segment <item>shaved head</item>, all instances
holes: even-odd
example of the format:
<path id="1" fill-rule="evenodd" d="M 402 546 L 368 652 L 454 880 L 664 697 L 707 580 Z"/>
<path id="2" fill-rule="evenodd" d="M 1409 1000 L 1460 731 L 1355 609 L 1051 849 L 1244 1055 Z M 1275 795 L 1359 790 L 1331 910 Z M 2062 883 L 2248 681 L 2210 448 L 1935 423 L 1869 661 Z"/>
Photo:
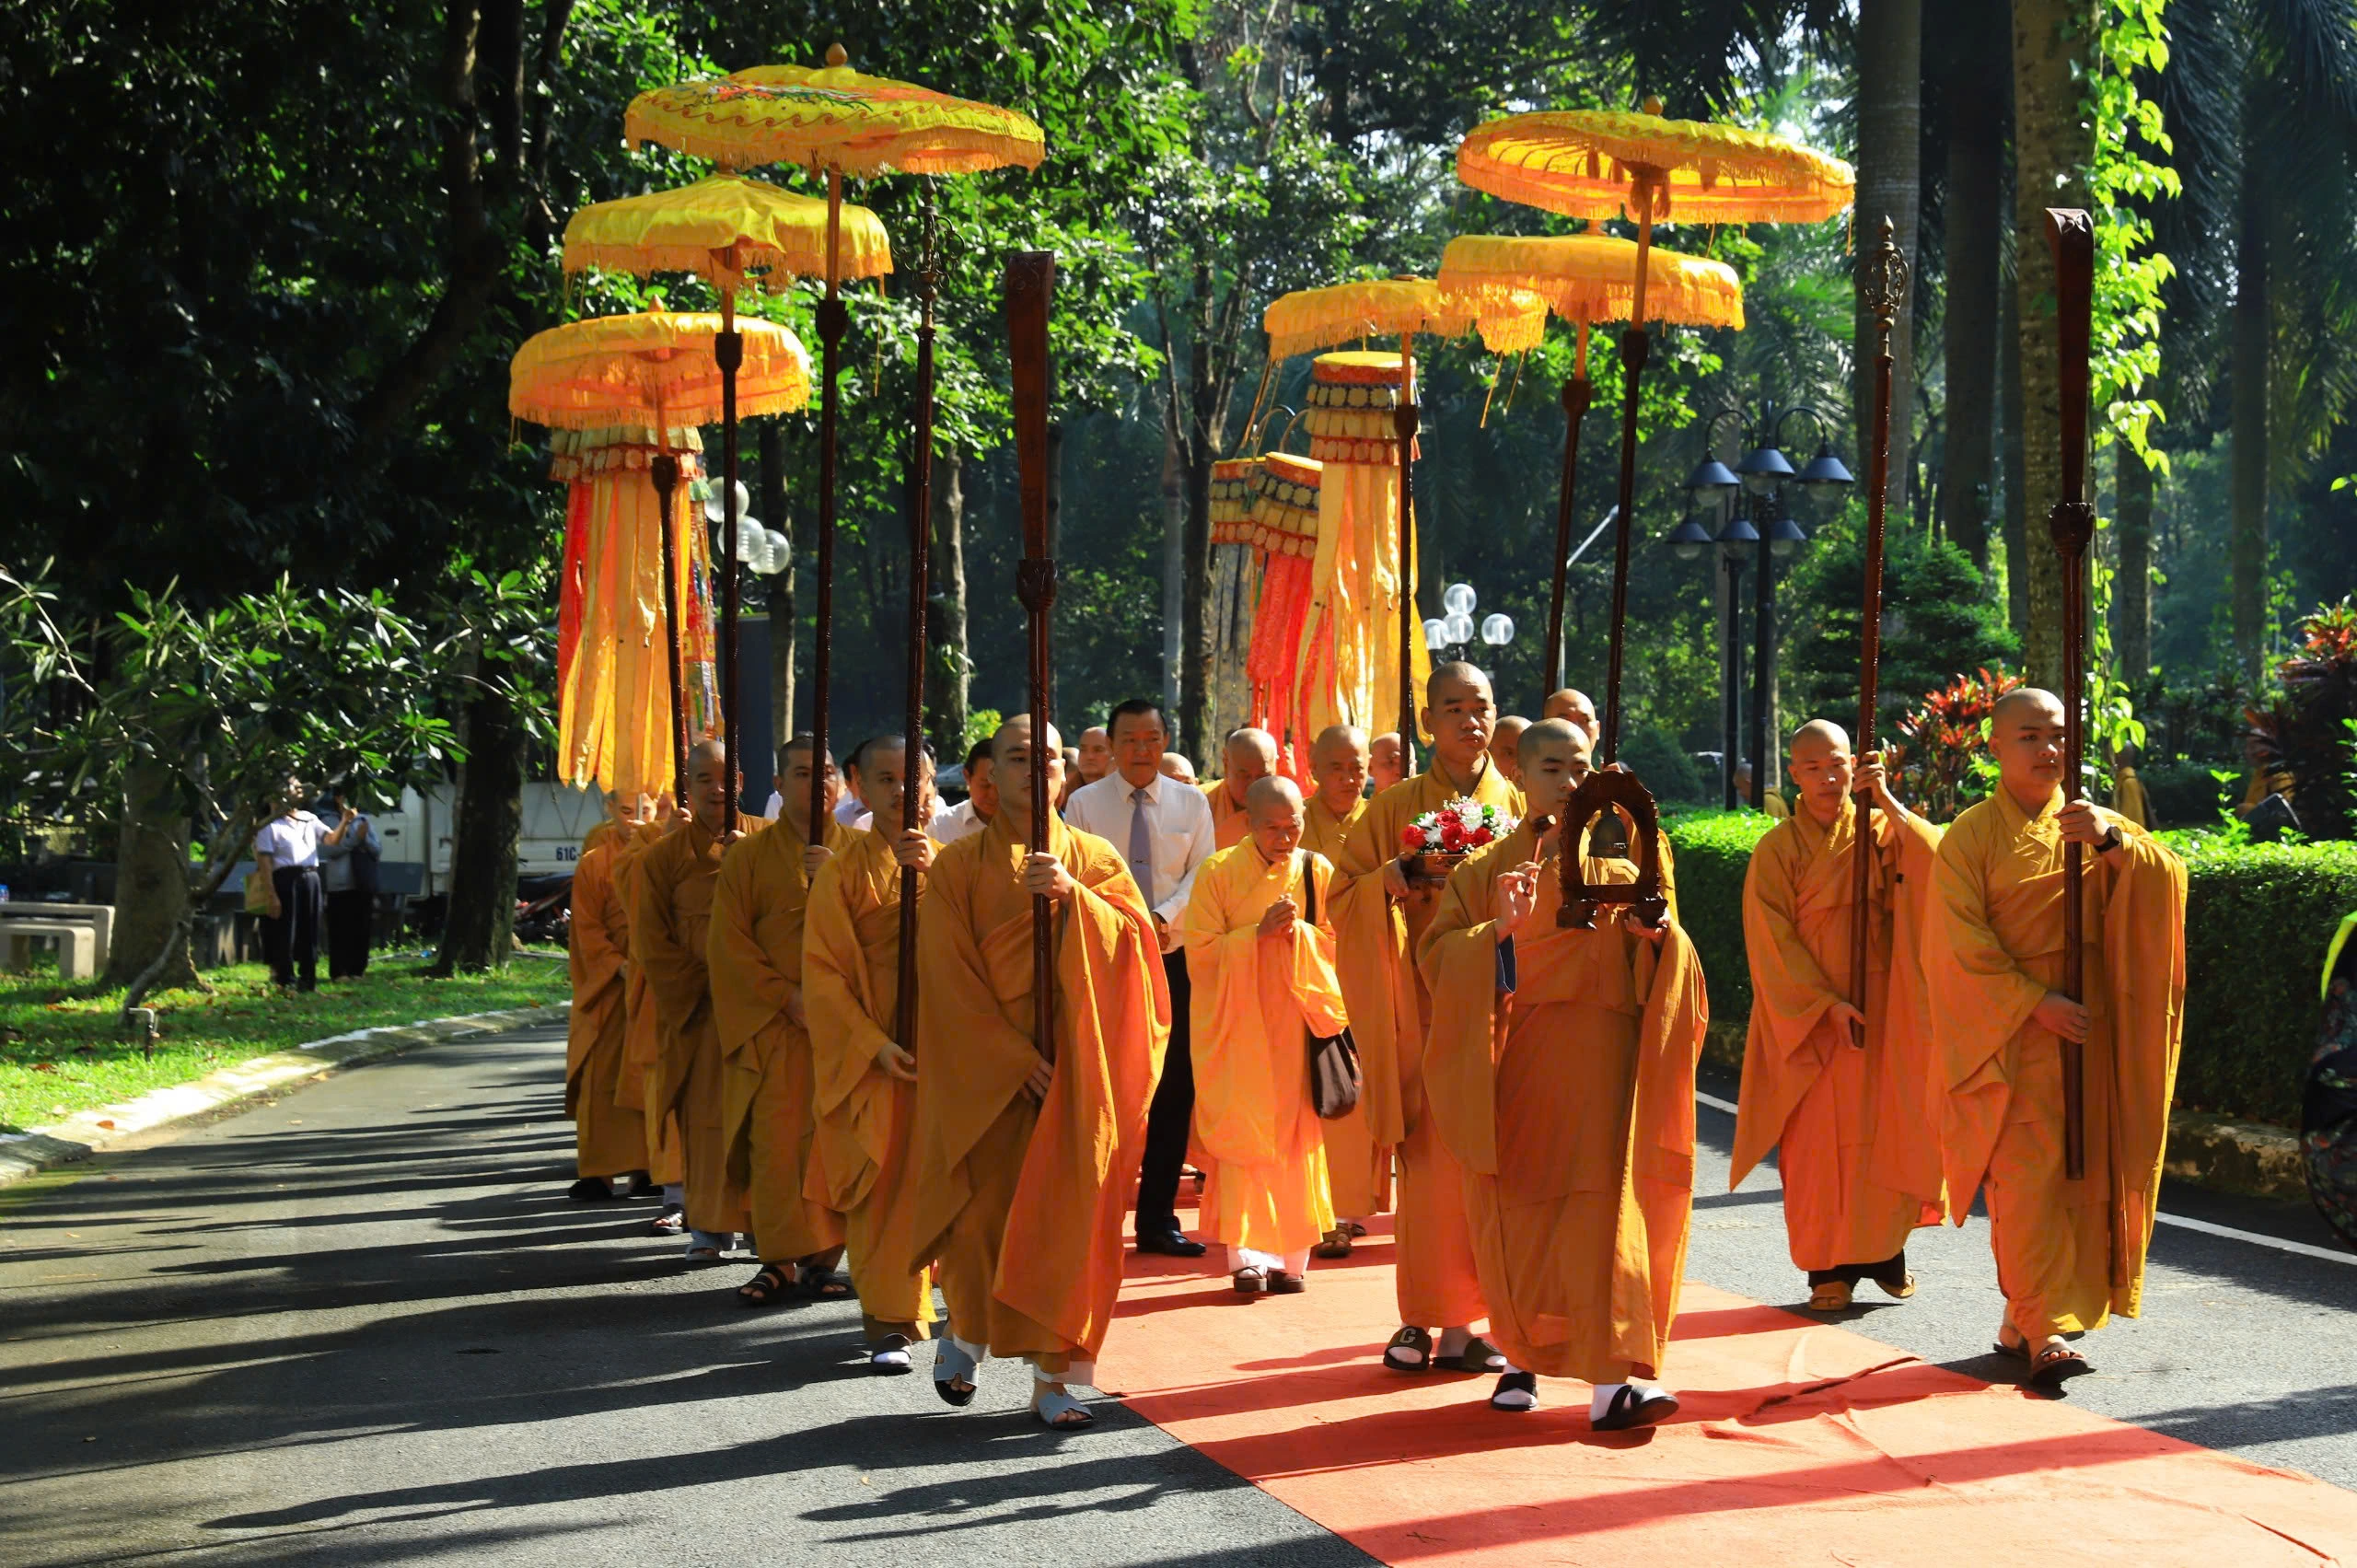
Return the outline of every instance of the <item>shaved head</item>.
<path id="1" fill-rule="evenodd" d="M 1018 714 L 1005 718 L 991 738 L 992 757 L 994 768 L 1004 763 L 1009 749 L 1019 743 L 1027 747 L 1033 738 L 1033 725 L 1028 714 Z M 1051 723 L 1047 726 L 1046 742 L 1051 753 L 1060 753 L 1061 737 Z M 1051 760 L 1060 761 L 1060 756 Z"/>
<path id="2" fill-rule="evenodd" d="M 1493 699 L 1492 688 L 1487 675 L 1476 666 L 1465 661 L 1451 661 L 1434 666 L 1425 684 L 1425 697 L 1428 704 L 1438 705 L 1444 691 L 1458 687 L 1469 688 Z"/>
<path id="3" fill-rule="evenodd" d="M 1570 795 L 1585 768 L 1591 744 L 1585 731 L 1564 718 L 1554 718 L 1528 725 L 1519 735 L 1516 750 L 1527 810 L 1531 816 L 1560 819 Z"/>
<path id="4" fill-rule="evenodd" d="M 1999 728 L 2012 723 L 2025 722 L 2030 710 L 2051 717 L 2051 722 L 2061 723 L 2064 712 L 2060 697 L 2045 690 L 2025 686 L 2014 689 L 1997 699 L 1991 709 L 1992 726 Z"/>
<path id="5" fill-rule="evenodd" d="M 1228 796 L 1239 806 L 1247 804 L 1247 795 L 1252 784 L 1275 772 L 1279 750 L 1274 737 L 1259 728 L 1244 727 L 1231 733 L 1224 747 L 1223 773 Z"/>
<path id="6" fill-rule="evenodd" d="M 1321 760 L 1340 750 L 1347 749 L 1364 755 L 1369 748 L 1369 738 L 1364 730 L 1354 726 L 1337 724 L 1327 727 L 1319 733 L 1313 743 L 1312 755 L 1313 767 Z"/>
<path id="7" fill-rule="evenodd" d="M 1021 830 L 1028 822 L 1032 802 L 1031 760 L 1035 742 L 1035 728 L 1028 714 L 1015 714 L 1004 720 L 992 737 L 992 780 L 998 795 L 998 807 L 1012 814 L 1012 820 Z M 1036 740 L 1044 752 L 1047 798 L 1051 804 L 1061 793 L 1063 765 L 1058 733 L 1051 723 Z"/>
<path id="8" fill-rule="evenodd" d="M 1989 746 L 1999 769 L 2002 786 L 2026 814 L 2035 819 L 2059 793 L 2067 800 L 2078 793 L 2080 782 L 2066 777 L 2066 715 L 2063 704 L 2052 692 L 2025 686 L 2005 693 L 1992 705 Z"/>
<path id="9" fill-rule="evenodd" d="M 1518 740 L 1530 726 L 1530 721 L 1522 715 L 1502 715 L 1496 722 L 1489 747 L 1492 760 L 1510 781 L 1519 784 Z"/>
<path id="10" fill-rule="evenodd" d="M 1841 726 L 1829 720 L 1811 720 L 1794 733 L 1788 748 L 1789 753 L 1794 757 L 1834 750 L 1845 754 L 1850 751 L 1850 737 Z"/>
<path id="11" fill-rule="evenodd" d="M 1376 735 L 1369 743 L 1369 776 L 1377 794 L 1401 782 L 1405 775 L 1405 762 L 1399 737 L 1394 731 Z"/>
<path id="12" fill-rule="evenodd" d="M 1304 803 L 1298 786 L 1283 775 L 1271 774 L 1256 779 L 1248 788 L 1244 803 L 1249 837 L 1264 860 L 1272 865 L 1292 855 L 1298 845 L 1306 824 Z"/>
<path id="13" fill-rule="evenodd" d="M 1257 819 L 1263 811 L 1283 807 L 1297 811 L 1303 805 L 1303 797 L 1296 784 L 1290 779 L 1279 774 L 1271 774 L 1255 780 L 1246 792 L 1246 807 Z"/>
<path id="14" fill-rule="evenodd" d="M 1796 789 L 1801 807 L 1822 826 L 1829 827 L 1850 808 L 1850 799 L 1855 782 L 1855 764 L 1851 753 L 1849 735 L 1839 725 L 1821 719 L 1806 723 L 1793 734 L 1788 749 L 1790 781 Z"/>
<path id="15" fill-rule="evenodd" d="M 1542 716 L 1551 719 L 1566 719 L 1582 728 L 1593 738 L 1598 727 L 1595 706 L 1586 694 L 1575 689 L 1565 688 L 1550 694 L 1542 707 Z"/>
<path id="16" fill-rule="evenodd" d="M 1433 738 L 1435 758 L 1451 782 L 1458 787 L 1469 787 L 1484 766 L 1495 713 L 1493 691 L 1486 674 L 1468 662 L 1453 661 L 1435 666 L 1426 684 L 1426 705 L 1420 718 L 1423 727 Z"/>
<path id="17" fill-rule="evenodd" d="M 1370 762 L 1370 743 L 1364 731 L 1350 725 L 1334 725 L 1320 732 L 1313 745 L 1310 761 L 1311 782 L 1328 810 L 1338 819 L 1347 818 L 1364 794 Z"/>

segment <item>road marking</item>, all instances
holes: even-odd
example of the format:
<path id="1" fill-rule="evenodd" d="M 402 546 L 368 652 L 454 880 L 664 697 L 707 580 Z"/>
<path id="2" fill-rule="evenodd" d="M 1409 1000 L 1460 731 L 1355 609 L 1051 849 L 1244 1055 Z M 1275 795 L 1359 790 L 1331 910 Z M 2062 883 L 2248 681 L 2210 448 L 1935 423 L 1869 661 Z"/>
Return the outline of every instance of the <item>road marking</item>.
<path id="1" fill-rule="evenodd" d="M 2158 1223 L 2344 1265 L 2357 1265 L 2357 1253 L 2353 1253 L 2243 1230 L 2210 1222 L 2161 1213 L 2154 1215 Z M 1738 1113 L 1736 1104 L 1698 1090 L 1696 1096 L 1697 1102 L 1731 1115 Z"/>

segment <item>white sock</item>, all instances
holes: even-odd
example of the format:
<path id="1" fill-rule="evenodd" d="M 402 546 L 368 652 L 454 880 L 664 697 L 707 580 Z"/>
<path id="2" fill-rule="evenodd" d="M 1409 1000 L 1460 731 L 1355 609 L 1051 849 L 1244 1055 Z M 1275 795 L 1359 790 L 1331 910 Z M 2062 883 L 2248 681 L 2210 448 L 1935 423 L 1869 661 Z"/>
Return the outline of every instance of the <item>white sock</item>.
<path id="1" fill-rule="evenodd" d="M 1599 1421 L 1608 1413 L 1616 1395 L 1625 1385 L 1619 1383 L 1596 1385 L 1591 1403 L 1591 1422 Z"/>
<path id="2" fill-rule="evenodd" d="M 1536 1393 L 1515 1389 L 1493 1392 L 1492 1403 L 1504 1409 L 1526 1410 L 1536 1408 L 1538 1401 Z M 1501 1372 L 1502 1376 L 1513 1374 L 1520 1370 L 1508 1361 Z"/>

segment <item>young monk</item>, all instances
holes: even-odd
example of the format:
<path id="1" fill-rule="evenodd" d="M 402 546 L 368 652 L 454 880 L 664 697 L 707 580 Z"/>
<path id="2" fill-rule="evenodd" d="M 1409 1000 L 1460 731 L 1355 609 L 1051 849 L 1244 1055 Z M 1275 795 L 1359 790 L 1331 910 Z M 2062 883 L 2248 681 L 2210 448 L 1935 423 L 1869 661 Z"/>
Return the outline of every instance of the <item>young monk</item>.
<path id="1" fill-rule="evenodd" d="M 1197 785 L 1212 804 L 1215 846 L 1224 850 L 1241 842 L 1248 831 L 1246 798 L 1251 784 L 1274 772 L 1277 763 L 1277 744 L 1274 738 L 1263 730 L 1245 726 L 1229 734 L 1223 749 L 1223 776 Z"/>
<path id="2" fill-rule="evenodd" d="M 774 824 L 727 847 L 713 891 L 706 952 L 714 1017 L 724 1070 L 721 1128 L 730 1180 L 746 1191 L 760 1271 L 736 1292 L 740 1306 L 776 1305 L 795 1283 L 817 1300 L 846 1299 L 852 1287 L 833 1270 L 844 1239 L 841 1216 L 820 1200 L 807 1197 L 816 1130 L 810 1034 L 802 981 L 805 922 L 812 877 L 854 833 L 835 819 L 842 784 L 830 758 L 819 756 L 808 736 L 796 736 L 780 752 L 781 816 Z M 825 807 L 819 835 L 809 833 L 813 774 L 820 774 Z"/>
<path id="3" fill-rule="evenodd" d="M 683 1151 L 677 1112 L 668 1098 L 663 1069 L 663 1039 L 653 986 L 644 967 L 633 958 L 627 966 L 624 993 L 625 1037 L 621 1079 L 616 1089 L 617 1104 L 639 1111 L 645 1134 L 650 1183 L 659 1188 L 661 1205 L 649 1228 L 651 1235 L 674 1237 L 685 1232 Z M 612 870 L 615 895 L 621 912 L 626 955 L 633 950 L 628 944 L 631 912 L 637 904 L 644 853 L 684 820 L 685 811 L 668 796 L 659 803 L 650 802 L 642 821 L 627 834 L 618 830 Z"/>
<path id="4" fill-rule="evenodd" d="M 1489 749 L 1492 763 L 1509 783 L 1521 786 L 1518 755 L 1519 738 L 1529 726 L 1530 721 L 1523 716 L 1509 714 L 1500 716 L 1492 732 Z"/>
<path id="5" fill-rule="evenodd" d="M 1937 1067 L 1945 1090 L 1943 1144 L 1950 1210 L 1961 1224 L 1976 1188 L 1985 1192 L 2000 1286 L 2008 1302 L 1998 1349 L 2026 1361 L 2033 1381 L 2051 1382 L 2089 1369 L 2066 1337 L 2102 1327 L 2112 1312 L 2138 1316 L 2182 1027 L 2186 871 L 2177 857 L 2142 830 L 2064 787 L 2064 709 L 2052 693 L 2023 687 L 2000 697 L 1991 714 L 1991 749 L 2000 771 L 1999 787 L 1960 815 L 1941 841 L 1923 949 Z M 2063 978 L 2062 844 L 2083 845 L 2084 1002 L 2073 1002 L 2059 989 Z M 2061 1042 L 2068 1039 L 2084 1046 L 2084 1178 L 2065 1176 Z"/>
<path id="6" fill-rule="evenodd" d="M 1119 850 L 1050 816 L 1048 846 L 1030 850 L 1032 722 L 1021 714 L 1002 725 L 992 744 L 1001 807 L 987 830 L 946 846 L 933 863 L 919 934 L 921 984 L 914 1161 L 918 1184 L 913 1262 L 936 1260 L 950 1321 L 933 1366 L 935 1389 L 953 1407 L 971 1403 L 980 1363 L 990 1354 L 1025 1357 L 1033 1365 L 1033 1412 L 1054 1429 L 1086 1428 L 1095 1420 L 1067 1386 L 1090 1381 L 1122 1272 L 1121 1225 L 1139 1165 L 1170 1016 L 1152 918 Z M 1054 915 L 1053 1055 L 1041 1052 L 1035 1037 L 1033 899 L 1046 897 Z M 1061 784 L 1052 727 L 1036 740 L 1049 747 L 1048 789 Z"/>
<path id="7" fill-rule="evenodd" d="M 1181 927 L 1193 985 L 1193 1038 L 1199 1042 L 1193 1125 L 1196 1144 L 1210 1158 L 1202 1228 L 1227 1249 L 1227 1267 L 1238 1294 L 1298 1294 L 1304 1287 L 1310 1249 L 1334 1227 L 1321 1131 L 1306 1069 L 1309 1037 L 1338 1035 L 1347 1025 L 1333 964 L 1329 865 L 1320 855 L 1300 852 L 1305 805 L 1293 781 L 1272 774 L 1257 779 L 1247 793 L 1248 836 L 1201 866 Z"/>
<path id="8" fill-rule="evenodd" d="M 935 1317 L 929 1270 L 913 1263 L 916 1187 L 909 1167 L 915 1107 L 916 1057 L 896 1041 L 902 867 L 918 870 L 921 915 L 924 880 L 936 851 L 927 832 L 902 829 L 907 790 L 920 792 L 919 819 L 926 815 L 932 778 L 931 758 L 921 751 L 911 778 L 904 737 L 886 735 L 865 744 L 859 771 L 863 793 L 876 815 L 876 827 L 854 834 L 819 871 L 810 892 L 803 959 L 804 999 L 814 1072 L 818 1149 L 812 1170 L 825 1205 L 842 1214 L 872 1370 L 892 1376 L 911 1370 L 911 1342 L 927 1338 Z"/>
<path id="9" fill-rule="evenodd" d="M 1379 795 L 1399 784 L 1405 778 L 1405 764 L 1399 737 L 1395 731 L 1376 735 L 1370 743 L 1369 757 L 1369 776 L 1373 794 Z"/>
<path id="10" fill-rule="evenodd" d="M 1744 932 L 1753 994 L 1729 1190 L 1777 1146 L 1791 1258 L 1807 1274 L 1812 1311 L 1843 1311 L 1861 1279 L 1898 1300 L 1915 1294 L 1903 1247 L 1910 1230 L 1945 1218 L 1939 1159 L 1940 1114 L 1920 963 L 1939 832 L 1893 798 L 1878 756 L 1853 762 L 1846 731 L 1820 719 L 1797 730 L 1789 748 L 1789 771 L 1801 793 L 1800 809 L 1765 834 L 1752 852 L 1743 892 Z M 1875 863 L 1869 889 L 1867 990 L 1862 1005 L 1852 976 L 1856 842 L 1854 791 L 1873 791 Z"/>
<path id="11" fill-rule="evenodd" d="M 1566 720 L 1580 729 L 1593 741 L 1599 732 L 1600 726 L 1593 702 L 1585 692 L 1567 687 L 1551 693 L 1542 706 L 1542 718 Z"/>
<path id="12" fill-rule="evenodd" d="M 633 962 L 648 975 L 660 1039 L 657 1092 L 648 1106 L 677 1113 L 681 1142 L 688 1259 L 699 1262 L 716 1262 L 750 1223 L 742 1176 L 732 1176 L 725 1127 L 725 1071 L 708 982 L 707 933 L 725 842 L 722 836 L 726 793 L 730 787 L 722 742 L 706 739 L 688 751 L 690 816 L 640 855 L 630 923 Z M 758 818 L 743 818 L 740 832 L 761 824 Z"/>
<path id="13" fill-rule="evenodd" d="M 628 927 L 614 881 L 613 863 L 638 821 L 638 800 L 610 791 L 606 797 L 609 816 L 593 830 L 575 865 L 571 895 L 569 963 L 572 989 L 568 1023 L 565 1104 L 576 1130 L 576 1180 L 567 1194 L 574 1201 L 593 1202 L 616 1197 L 613 1179 L 648 1171 L 644 1117 L 636 1095 L 625 1094 L 624 1051 L 627 1041 Z"/>
<path id="14" fill-rule="evenodd" d="M 1365 1234 L 1365 1220 L 1391 1207 L 1390 1154 L 1374 1143 L 1364 1102 L 1345 1116 L 1324 1122 L 1323 1133 L 1330 1195 L 1337 1222 L 1312 1251 L 1317 1257 L 1337 1260 L 1350 1256 L 1353 1238 Z M 1363 729 L 1340 724 L 1321 732 L 1312 746 L 1311 767 L 1315 794 L 1306 804 L 1302 847 L 1333 864 L 1340 860 L 1347 832 L 1367 807 L 1364 795 L 1369 761 L 1368 738 Z"/>
<path id="15" fill-rule="evenodd" d="M 1463 1167 L 1476 1256 L 1494 1337 L 1509 1360 L 1490 1400 L 1495 1410 L 1535 1409 L 1538 1374 L 1581 1378 L 1594 1385 L 1590 1421 L 1596 1430 L 1618 1430 L 1664 1420 L 1678 1404 L 1657 1382 L 1674 1320 L 1690 1220 L 1694 1074 L 1708 1020 L 1703 979 L 1690 942 L 1672 919 L 1655 929 L 1608 905 L 1597 910 L 1593 931 L 1559 927 L 1562 895 L 1560 817 L 1587 738 L 1564 720 L 1546 720 L 1525 730 L 1520 754 L 1534 816 L 1456 870 L 1419 951 L 1434 1009 L 1423 1069 L 1429 1117 Z M 1588 858 L 1582 872 L 1588 880 L 1631 880 L 1626 862 Z"/>
<path id="16" fill-rule="evenodd" d="M 1488 677 L 1469 663 L 1437 665 L 1428 679 L 1421 725 L 1434 737 L 1430 770 L 1378 794 L 1349 830 L 1337 868 L 1333 914 L 1344 1000 L 1359 1049 L 1364 1083 L 1362 1102 L 1375 1144 L 1396 1154 L 1399 1165 L 1395 1280 L 1401 1326 L 1384 1352 L 1384 1365 L 1405 1374 L 1428 1372 L 1436 1355 L 1431 1327 L 1440 1326 L 1437 1360 L 1451 1369 L 1474 1373 L 1501 1371 L 1504 1361 L 1471 1328 L 1486 1312 L 1467 1225 L 1462 1172 L 1426 1114 L 1421 1070 L 1431 1005 L 1414 954 L 1435 909 L 1438 889 L 1410 881 L 1400 835 L 1417 818 L 1459 797 L 1474 797 L 1518 818 L 1523 797 L 1492 766 L 1487 749 L 1495 710 Z"/>

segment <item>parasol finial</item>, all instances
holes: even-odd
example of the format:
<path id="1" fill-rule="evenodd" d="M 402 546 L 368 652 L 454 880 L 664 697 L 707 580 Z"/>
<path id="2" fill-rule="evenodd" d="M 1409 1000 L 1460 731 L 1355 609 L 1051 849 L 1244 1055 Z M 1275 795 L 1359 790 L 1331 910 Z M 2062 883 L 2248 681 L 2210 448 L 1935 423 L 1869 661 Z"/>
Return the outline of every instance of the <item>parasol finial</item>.
<path id="1" fill-rule="evenodd" d="M 829 45 L 826 56 L 826 64 L 829 68 L 843 67 L 848 62 L 848 52 L 839 41 Z"/>
<path id="2" fill-rule="evenodd" d="M 1648 115 L 1658 117 L 1664 114 L 1664 102 L 1658 96 L 1650 96 L 1643 100 L 1643 111 Z"/>

